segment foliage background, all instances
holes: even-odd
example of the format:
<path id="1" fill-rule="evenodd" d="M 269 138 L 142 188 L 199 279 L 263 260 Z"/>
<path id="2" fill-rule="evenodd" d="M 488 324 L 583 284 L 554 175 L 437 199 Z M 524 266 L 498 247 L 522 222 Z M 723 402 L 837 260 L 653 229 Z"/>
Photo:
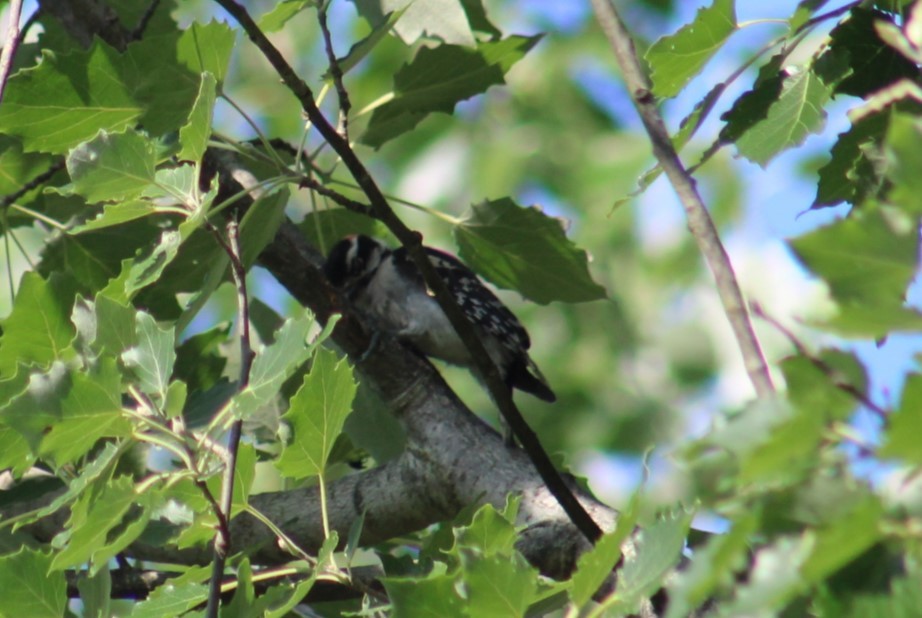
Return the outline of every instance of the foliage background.
<path id="1" fill-rule="evenodd" d="M 712 562 L 712 589 L 743 562 L 739 537 L 763 539 L 763 569 L 772 559 L 804 567 L 809 593 L 796 583 L 753 575 L 748 589 L 728 597 L 724 612 L 747 607 L 770 613 L 809 606 L 815 614 L 835 615 L 843 585 L 831 577 L 869 548 L 889 544 L 904 570 L 917 575 L 913 485 L 903 482 L 918 460 L 907 440 L 919 424 L 914 391 L 901 391 L 919 348 L 919 314 L 894 310 L 917 268 L 916 218 L 919 210 L 901 166 L 911 166 L 910 136 L 918 136 L 917 101 L 884 106 L 888 124 L 879 142 L 862 144 L 872 173 L 856 164 L 844 177 L 869 192 L 853 199 L 858 229 L 903 230 L 871 238 L 837 235 L 852 204 L 813 209 L 817 176 L 838 138 L 850 125 L 845 111 L 862 106 L 854 87 L 803 104 L 825 108 L 826 122 L 815 122 L 804 145 L 792 138 L 782 144 L 792 150 L 765 153 L 764 142 L 740 146 L 748 157 L 771 162 L 763 169 L 725 146 L 695 176 L 727 245 L 745 293 L 812 350 L 807 356 L 781 361 L 796 349 L 790 338 L 763 320 L 755 323 L 779 385 L 787 381 L 793 412 L 752 406 L 753 394 L 706 271 L 670 188 L 661 177 L 636 199 L 614 206 L 651 164 L 650 150 L 588 6 L 556 3 L 486 2 L 490 18 L 506 33 L 547 34 L 507 75 L 507 84 L 459 105 L 453 115 L 432 114 L 411 132 L 378 148 L 358 148 L 386 192 L 442 213 L 403 207 L 398 213 L 433 245 L 453 249 L 451 217 L 464 217 L 471 204 L 508 195 L 567 221 L 569 238 L 592 254 L 592 277 L 608 291 L 608 300 L 542 306 L 524 301 L 514 292 L 501 292 L 532 333 L 534 356 L 561 398 L 554 407 L 523 397 L 518 402 L 550 452 L 558 452 L 612 507 L 625 507 L 642 474 L 648 473 L 645 521 L 662 505 L 701 503 L 700 515 L 719 514 L 709 525 L 732 531 L 704 550 L 729 556 Z M 302 112 L 255 49 L 239 38 L 225 82 L 225 91 L 267 135 L 297 143 L 303 132 Z M 708 92 L 764 44 L 787 29 L 786 23 L 755 23 L 741 29 L 693 81 L 664 106 L 671 130 Z M 412 52 L 395 37 L 386 37 L 346 81 L 356 110 L 391 88 L 391 75 Z M 317 84 L 327 66 L 313 12 L 307 9 L 272 37 L 304 78 Z M 694 19 L 700 6 L 651 1 L 622 6 L 641 51 L 659 37 Z M 706 151 L 723 125 L 719 115 L 753 84 L 754 68 L 733 83 L 682 155 L 689 164 Z M 113 276 L 64 241 L 42 256 L 42 272 L 67 269 L 91 280 Z M 339 55 L 370 30 L 350 2 L 334 2 L 330 18 Z M 234 320 L 233 286 L 223 285 L 182 337 L 187 337 Z M 739 3 L 738 20 L 789 18 L 797 7 L 828 11 L 857 3 Z M 297 305 L 257 266 L 250 275 L 252 292 L 283 315 L 294 315 Z M 215 131 L 240 139 L 256 137 L 250 126 L 222 100 L 215 109 Z M 811 33 L 788 62 L 810 72 L 835 19 Z M 11 214 L 9 226 L 34 259 L 47 232 L 27 217 Z M 490 412 L 489 400 L 463 370 L 444 369 L 472 409 Z M 226 18 L 209 2 L 187 2 L 174 12 L 180 24 Z M 361 433 L 361 419 L 346 427 L 382 460 L 390 451 L 393 432 Z M 829 545 L 869 527 L 875 531 L 820 565 L 814 543 Z M 324 203 L 315 194 L 295 191 L 287 210 L 296 220 Z M 855 614 L 875 593 L 892 586 L 895 606 L 911 596 L 895 578 L 848 607 Z M 43 212 L 69 213 L 68 197 L 45 194 L 34 199 Z M 842 395 L 837 372 L 809 368 L 820 356 L 869 400 Z M 896 244 L 911 248 L 881 267 L 879 286 L 865 273 Z M 865 8 L 899 13 L 912 3 L 869 2 Z M 15 288 L 30 265 L 17 255 L 10 282 Z M 848 301 L 864 312 L 845 325 L 837 320 Z M 902 424 L 887 426 L 875 408 L 900 411 Z M 112 252 L 129 256 L 137 236 L 113 243 Z M 747 451 L 736 431 L 756 436 L 757 447 Z M 918 307 L 918 287 L 909 287 L 906 307 Z M 830 414 L 820 428 L 811 423 L 820 407 Z M 829 493 L 810 504 L 803 494 L 820 489 Z M 275 4 L 253 2 L 247 6 L 256 15 Z M 784 463 L 803 459 L 803 467 L 787 474 Z M 313 237 L 323 246 L 339 237 L 329 233 Z M 324 108 L 335 117 L 335 97 L 331 91 Z M 44 35 L 45 44 L 65 35 L 51 30 Z M 10 313 L 9 295 L 0 298 L 3 315 Z M 29 47 L 17 59 L 27 65 Z M 875 483 L 854 482 L 854 473 Z M 783 419 L 759 425 L 752 419 Z M 283 481 L 262 478 L 266 487 Z M 858 92 L 867 100 L 875 89 Z"/>

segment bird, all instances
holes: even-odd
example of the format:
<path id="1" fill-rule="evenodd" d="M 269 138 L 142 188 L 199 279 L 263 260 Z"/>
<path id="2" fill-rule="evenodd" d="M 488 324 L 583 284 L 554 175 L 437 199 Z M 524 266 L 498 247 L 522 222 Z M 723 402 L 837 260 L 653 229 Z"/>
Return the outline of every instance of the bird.
<path id="1" fill-rule="evenodd" d="M 419 270 L 404 246 L 393 250 L 381 240 L 363 234 L 349 236 L 337 242 L 329 251 L 323 270 L 330 284 L 343 292 L 351 304 L 375 332 L 394 336 L 427 356 L 467 368 L 483 383 L 483 378 L 476 369 L 468 349 L 427 287 Z M 531 343 L 528 333 L 516 317 L 474 272 L 452 254 L 424 245 L 425 253 L 437 273 L 441 277 L 464 314 L 475 327 L 485 348 L 507 387 L 529 393 L 546 402 L 556 402 L 556 396 L 528 352 Z"/>

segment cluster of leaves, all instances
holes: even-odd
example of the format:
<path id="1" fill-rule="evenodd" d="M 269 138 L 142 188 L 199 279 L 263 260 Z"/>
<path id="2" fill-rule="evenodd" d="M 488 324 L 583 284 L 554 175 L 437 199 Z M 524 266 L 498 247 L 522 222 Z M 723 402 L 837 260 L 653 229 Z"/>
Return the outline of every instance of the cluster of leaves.
<path id="1" fill-rule="evenodd" d="M 908 376 L 900 402 L 892 413 L 871 402 L 866 368 L 854 354 L 831 346 L 814 353 L 795 340 L 799 353 L 780 363 L 787 389 L 784 401 L 759 402 L 725 417 L 708 435 L 684 447 L 684 458 L 696 487 L 693 495 L 728 519 L 728 531 L 697 546 L 691 567 L 670 584 L 669 616 L 682 616 L 707 601 L 715 615 L 756 615 L 781 611 L 824 616 L 911 615 L 918 607 L 919 545 L 913 530 L 920 515 L 911 482 L 890 493 L 853 478 L 851 453 L 872 463 L 893 460 L 917 474 L 918 450 L 906 442 L 919 425 L 918 376 Z M 736 100 L 722 117 L 723 127 L 705 159 L 725 144 L 734 144 L 739 155 L 763 166 L 784 150 L 800 146 L 808 135 L 821 129 L 832 97 L 858 97 L 849 115 L 852 125 L 836 142 L 819 173 L 813 210 L 848 202 L 852 207 L 847 217 L 790 241 L 790 248 L 806 268 L 826 282 L 837 311 L 814 327 L 844 337 L 883 339 L 896 332 L 920 330 L 920 311 L 905 305 L 906 290 L 918 271 L 920 206 L 907 172 L 916 156 L 911 146 L 921 127 L 919 86 L 922 4 L 913 2 L 854 2 L 822 14 L 823 2 L 801 2 L 790 20 L 779 51 L 764 61 L 752 88 Z M 674 97 L 737 30 L 733 1 L 716 0 L 682 30 L 657 42 L 647 51 L 656 94 Z M 785 64 L 814 27 L 831 18 L 837 22 L 811 56 L 799 66 Z M 884 424 L 879 448 L 848 424 L 859 407 L 877 416 Z M 726 87 L 721 83 L 700 102 L 675 140 L 683 146 Z"/>
<path id="2" fill-rule="evenodd" d="M 202 170 L 209 146 L 235 149 L 253 165 L 252 205 L 242 217 L 240 262 L 251 268 L 284 219 L 289 187 L 317 179 L 359 201 L 363 198 L 320 141 L 311 154 L 279 152 L 260 132 L 256 147 L 212 135 L 216 105 L 231 89 L 237 31 L 219 22 L 178 27 L 164 1 L 137 39 L 119 50 L 98 37 L 84 50 L 46 12 L 38 44 L 21 46 L 0 110 L 0 183 L 2 230 L 7 246 L 30 234 L 42 255 L 8 276 L 16 297 L 0 328 L 0 465 L 17 477 L 38 466 L 54 481 L 23 486 L 0 497 L 0 510 L 19 513 L 0 522 L 0 581 L 5 592 L 0 615 L 61 616 L 67 601 L 65 573 L 78 572 L 83 615 L 179 615 L 206 601 L 208 569 L 190 567 L 142 603 L 110 601 L 112 560 L 133 543 L 184 548 L 202 547 L 213 538 L 225 451 L 220 440 L 233 421 L 247 420 L 248 438 L 239 449 L 230 517 L 245 511 L 261 517 L 247 501 L 256 478 L 268 477 L 289 487 L 328 480 L 349 448 L 342 431 L 381 460 L 387 431 L 350 432 L 346 420 L 357 388 L 349 366 L 318 345 L 327 337 L 301 309 L 287 320 L 255 300 L 248 314 L 261 342 L 245 386 L 230 378 L 239 361 L 233 329 L 208 317 L 231 286 L 222 220 L 241 196 L 226 198 Z M 813 353 L 805 349 L 782 364 L 788 395 L 735 412 L 681 453 L 694 482 L 690 500 L 727 518 L 727 533 L 697 541 L 690 566 L 668 583 L 668 615 L 679 617 L 708 602 L 718 616 L 811 612 L 825 616 L 901 615 L 919 606 L 918 504 L 904 492 L 893 498 L 852 478 L 846 445 L 859 439 L 848 423 L 859 404 L 888 416 L 880 448 L 861 444 L 860 455 L 919 466 L 919 378 L 911 376 L 892 415 L 868 401 L 866 369 L 851 353 L 831 348 Z M 914 2 L 854 2 L 823 14 L 824 1 L 805 0 L 791 17 L 784 33 L 750 61 L 761 64 L 752 88 L 733 103 L 701 165 L 726 144 L 761 166 L 820 129 L 833 96 L 855 97 L 851 129 L 840 136 L 820 174 L 813 209 L 849 202 L 850 216 L 790 242 L 804 266 L 827 282 L 839 312 L 816 327 L 844 336 L 874 338 L 919 328 L 921 315 L 903 303 L 918 262 L 918 200 L 914 140 L 922 131 L 919 67 L 922 61 L 922 8 Z M 632 505 L 566 582 L 548 583 L 514 550 L 516 501 L 501 512 L 489 506 L 421 535 L 410 545 L 396 541 L 378 549 L 390 611 L 398 615 L 518 615 L 569 606 L 594 615 L 632 613 L 680 561 L 692 514 L 681 510 L 649 525 L 612 594 L 596 605 L 591 597 L 606 581 L 641 510 Z M 503 36 L 477 1 L 414 2 L 355 0 L 364 29 L 337 65 L 351 77 L 349 131 L 360 144 L 405 158 L 456 105 L 495 86 L 540 41 L 538 36 Z M 559 221 L 506 197 L 482 202 L 463 221 L 442 213 L 464 261 L 495 284 L 541 304 L 595 300 L 606 294 L 590 277 L 585 253 L 571 243 Z M 733 0 L 716 0 L 685 27 L 646 51 L 656 97 L 677 96 L 738 29 Z M 322 576 L 348 585 L 348 576 L 335 569 L 353 561 L 356 540 L 350 538 L 345 557 L 333 552 L 339 541 L 333 530 L 316 558 L 296 550 L 279 574 L 302 577 L 254 592 L 256 571 L 244 554 L 233 561 L 238 584 L 227 615 L 286 615 Z M 346 232 L 377 230 L 374 223 L 349 211 L 315 208 L 300 227 L 321 251 Z M 286 0 L 258 19 L 262 31 L 282 35 L 318 8 L 312 0 Z M 674 138 L 677 148 L 688 145 L 727 88 L 718 83 L 695 108 Z M 559 156 L 541 169 L 556 192 L 585 190 L 584 169 L 563 173 Z M 550 125 L 571 108 L 579 112 L 564 125 L 598 120 L 599 111 L 577 95 L 573 103 L 539 111 Z M 22 528 L 67 509 L 64 530 L 43 545 Z M 799 67 L 786 63 L 817 29 L 832 24 L 828 37 Z M 109 3 L 128 26 L 141 22 L 145 7 L 128 0 Z M 26 508 L 51 490 L 57 496 L 39 509 Z M 326 72 L 323 91 L 335 92 L 335 71 Z M 610 379 L 581 368 L 582 379 Z M 506 161 L 483 176 L 508 172 Z M 312 43 L 323 44 L 312 20 Z M 697 385 L 711 373 L 695 369 Z M 575 383 L 571 392 L 599 387 Z"/>

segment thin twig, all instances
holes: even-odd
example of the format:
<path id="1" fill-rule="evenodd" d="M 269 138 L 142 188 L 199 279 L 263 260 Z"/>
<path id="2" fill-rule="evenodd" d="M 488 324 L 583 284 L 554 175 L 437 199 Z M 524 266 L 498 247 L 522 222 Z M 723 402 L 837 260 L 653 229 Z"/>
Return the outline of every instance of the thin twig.
<path id="1" fill-rule="evenodd" d="M 14 57 L 20 43 L 20 35 L 19 24 L 21 16 L 22 6 L 22 0 L 10 0 L 9 17 L 9 21 L 7 26 L 6 41 L 0 54 L 0 102 L 2 102 L 3 96 L 8 78 L 11 71 Z"/>
<path id="2" fill-rule="evenodd" d="M 673 186 L 686 212 L 688 226 L 713 274 L 721 301 L 738 343 L 748 373 L 759 398 L 770 397 L 775 391 L 766 362 L 754 330 L 731 263 L 712 220 L 697 190 L 695 181 L 684 168 L 674 148 L 640 62 L 634 48 L 632 40 L 611 0 L 591 0 L 600 25 L 613 50 L 635 105 L 650 138 L 654 154 Z"/>
<path id="3" fill-rule="evenodd" d="M 856 401 L 876 414 L 880 418 L 885 420 L 889 415 L 886 410 L 875 403 L 864 393 L 846 379 L 842 372 L 832 367 L 822 359 L 812 354 L 800 340 L 787 328 L 776 319 L 765 312 L 758 303 L 752 303 L 752 311 L 755 316 L 766 321 L 783 335 L 792 344 L 799 355 L 805 358 L 826 376 L 835 387 L 849 395 Z"/>
<path id="4" fill-rule="evenodd" d="M 52 164 L 46 171 L 41 173 L 30 181 L 24 184 L 16 191 L 0 198 L 0 208 L 5 208 L 19 199 L 29 192 L 37 188 L 52 178 L 56 173 L 64 168 L 65 162 L 63 158 Z"/>
<path id="5" fill-rule="evenodd" d="M 302 188 L 308 188 L 315 192 L 352 211 L 369 216 L 373 216 L 370 206 L 349 198 L 342 194 L 329 188 L 314 178 L 307 176 L 302 176 L 299 185 Z"/>
<path id="6" fill-rule="evenodd" d="M 343 72 L 334 51 L 332 44 L 332 39 L 327 20 L 327 11 L 329 0 L 319 5 L 317 10 L 319 23 L 323 37 L 329 64 L 329 71 L 335 86 L 339 102 L 340 116 L 340 133 L 348 141 L 348 118 L 351 107 L 349 96 L 343 82 Z"/>
<path id="7" fill-rule="evenodd" d="M 383 222 L 407 250 L 452 326 L 465 344 L 501 413 L 533 463 L 537 472 L 575 526 L 592 542 L 601 537 L 601 530 L 572 492 L 552 463 L 533 430 L 527 424 L 512 400 L 511 394 L 485 349 L 474 326 L 467 319 L 445 284 L 430 262 L 421 242 L 421 236 L 407 227 L 391 209 L 384 195 L 349 143 L 326 118 L 319 108 L 310 88 L 295 72 L 279 51 L 263 33 L 244 7 L 234 0 L 214 0 L 236 20 L 274 68 L 283 82 L 301 103 L 303 109 L 320 134 L 338 155 L 368 199 L 375 217 Z"/>
<path id="8" fill-rule="evenodd" d="M 140 40 L 143 36 L 144 32 L 152 19 L 161 1 L 162 0 L 151 0 L 151 1 L 145 12 L 141 17 L 138 23 L 134 29 L 130 34 L 130 38 L 135 41 Z"/>
<path id="9" fill-rule="evenodd" d="M 237 458 L 242 430 L 242 419 L 237 419 L 232 425 L 228 436 L 227 459 L 223 476 L 220 504 L 217 510 L 225 516 L 224 525 L 219 525 L 214 541 L 214 557 L 206 614 L 207 618 L 218 618 L 224 567 L 231 548 L 231 540 L 229 524 L 232 514 L 233 492 Z M 241 366 L 239 374 L 238 393 L 247 387 L 254 354 L 251 346 L 247 289 L 246 284 L 246 270 L 242 262 L 239 240 L 239 225 L 234 217 L 227 223 L 227 243 L 221 242 L 229 257 L 237 294 L 238 324 L 240 331 Z"/>

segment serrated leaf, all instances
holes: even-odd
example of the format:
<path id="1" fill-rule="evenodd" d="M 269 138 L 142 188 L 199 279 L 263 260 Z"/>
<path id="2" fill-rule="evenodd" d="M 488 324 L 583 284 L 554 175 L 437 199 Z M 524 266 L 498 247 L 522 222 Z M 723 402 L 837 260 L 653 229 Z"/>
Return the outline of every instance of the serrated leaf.
<path id="1" fill-rule="evenodd" d="M 805 267 L 825 280 L 835 300 L 842 306 L 890 307 L 902 305 L 904 293 L 916 273 L 919 245 L 918 235 L 912 227 L 903 227 L 899 220 L 891 220 L 879 209 L 857 213 L 788 242 Z"/>
<path id="2" fill-rule="evenodd" d="M 107 568 L 102 568 L 92 577 L 80 577 L 77 584 L 83 606 L 83 615 L 87 618 L 107 618 L 112 615 L 111 604 L 112 583 L 111 578 L 111 571 Z"/>
<path id="3" fill-rule="evenodd" d="M 881 188 L 883 181 L 883 156 L 878 152 L 890 122 L 890 112 L 875 114 L 870 114 L 855 122 L 847 132 L 841 133 L 830 151 L 830 160 L 820 169 L 816 196 L 810 208 L 817 208 L 836 205 L 844 201 L 854 204 L 858 204 L 864 201 L 866 197 L 875 195 Z"/>
<path id="4" fill-rule="evenodd" d="M 394 615 L 403 618 L 431 618 L 435 616 L 442 618 L 462 618 L 469 615 L 465 610 L 465 602 L 459 596 L 455 587 L 457 575 L 444 573 L 444 569 L 436 568 L 426 576 L 421 578 L 388 577 L 381 579 L 392 605 Z"/>
<path id="5" fill-rule="evenodd" d="M 404 15 L 395 25 L 394 29 L 401 39 L 408 45 L 415 43 L 419 38 L 425 36 L 440 40 L 446 44 L 472 46 L 476 43 L 467 17 L 459 0 L 428 0 L 424 2 L 414 2 L 410 0 L 354 0 L 359 13 L 374 25 L 380 24 L 387 14 L 398 11 L 404 11 Z"/>
<path id="6" fill-rule="evenodd" d="M 121 377 L 114 358 L 107 357 L 100 360 L 92 370 L 87 372 L 72 372 L 71 386 L 61 402 L 61 415 L 42 439 L 40 452 L 55 462 L 59 466 L 73 461 L 89 452 L 100 438 L 107 437 L 125 437 L 131 434 L 131 426 L 122 414 L 121 393 Z"/>
<path id="7" fill-rule="evenodd" d="M 132 88 L 121 79 L 121 68 L 123 61 L 117 51 L 97 38 L 89 50 L 59 56 L 46 51 L 39 66 L 18 72 L 9 79 L 0 113 L 0 131 L 22 138 L 24 150 L 57 153 L 64 153 L 70 148 L 93 137 L 101 129 L 115 132 L 128 128 L 142 115 L 143 107 L 134 100 Z"/>
<path id="8" fill-rule="evenodd" d="M 801 144 L 812 133 L 818 132 L 823 126 L 826 116 L 824 105 L 828 102 L 831 92 L 829 87 L 811 71 L 802 71 L 795 74 L 786 76 L 782 83 L 782 88 L 777 100 L 772 103 L 764 120 L 757 123 L 736 141 L 737 149 L 741 155 L 764 167 L 771 159 L 784 150 Z"/>
<path id="9" fill-rule="evenodd" d="M 162 403 L 165 399 L 169 382 L 175 360 L 175 352 L 174 345 L 175 337 L 173 328 L 161 329 L 151 315 L 140 310 L 135 317 L 137 345 L 122 353 L 121 357 L 126 366 L 133 369 L 135 375 L 139 378 L 141 390 L 146 393 L 157 397 Z"/>
<path id="10" fill-rule="evenodd" d="M 883 442 L 878 454 L 883 458 L 897 458 L 911 464 L 922 464 L 922 451 L 919 447 L 919 437 L 922 433 L 922 376 L 915 374 L 908 377 L 904 386 L 900 405 L 898 409 L 888 420 Z"/>
<path id="11" fill-rule="evenodd" d="M 102 130 L 92 139 L 79 145 L 70 151 L 66 160 L 67 169 L 73 183 L 74 190 L 91 202 L 95 202 L 130 199 L 138 197 L 154 179 L 156 159 L 154 146 L 150 139 L 136 131 L 130 130 L 120 133 L 112 133 Z"/>
<path id="12" fill-rule="evenodd" d="M 575 246 L 566 236 L 560 221 L 549 217 L 536 208 L 521 208 L 509 198 L 474 205 L 471 215 L 453 230 L 461 258 L 472 268 L 499 287 L 516 290 L 534 302 L 545 304 L 554 301 L 581 302 L 605 298 L 605 290 L 591 280 L 589 273 L 587 254 Z"/>
<path id="13" fill-rule="evenodd" d="M 36 512 L 27 520 L 17 522 L 15 529 L 34 521 L 50 515 L 80 497 L 85 490 L 92 485 L 101 481 L 105 483 L 113 472 L 119 451 L 118 447 L 110 442 L 105 444 L 97 456 L 83 468 L 78 476 L 70 481 L 66 491 L 58 496 L 49 504 Z"/>
<path id="14" fill-rule="evenodd" d="M 918 70 L 915 63 L 911 62 L 882 40 L 875 25 L 879 22 L 892 23 L 892 16 L 882 11 L 861 7 L 854 7 L 849 12 L 848 18 L 840 22 L 830 33 L 829 54 L 844 54 L 849 60 L 851 74 L 837 83 L 835 89 L 836 94 L 847 94 L 862 98 L 903 78 L 914 79 L 918 78 Z"/>
<path id="15" fill-rule="evenodd" d="M 93 561 L 92 574 L 139 536 L 150 517 L 150 509 L 145 496 L 138 496 L 131 477 L 123 476 L 108 484 L 99 496 L 83 495 L 80 500 L 85 503 L 84 508 L 74 508 L 66 525 L 70 535 L 66 545 L 54 558 L 51 565 L 51 570 L 59 570 L 82 563 Z"/>
<path id="16" fill-rule="evenodd" d="M 357 386 L 352 375 L 352 370 L 346 359 L 338 359 L 332 351 L 320 348 L 315 355 L 312 367 L 296 395 L 291 400 L 289 409 L 283 417 L 291 426 L 293 435 L 292 440 L 285 448 L 277 463 L 279 470 L 288 477 L 302 478 L 323 473 L 330 452 L 337 437 L 341 432 L 346 418 L 351 411 L 351 406 Z"/>
<path id="17" fill-rule="evenodd" d="M 515 516 L 509 518 L 495 509 L 491 504 L 486 504 L 478 509 L 469 525 L 456 530 L 457 543 L 461 546 L 475 549 L 487 556 L 503 553 L 508 553 L 512 551 L 517 538 L 514 524 Z"/>
<path id="18" fill-rule="evenodd" d="M 257 352 L 251 370 L 247 387 L 235 397 L 235 416 L 242 418 L 250 415 L 266 404 L 278 393 L 281 386 L 292 373 L 310 357 L 311 349 L 306 342 L 314 322 L 312 317 L 306 312 L 296 318 L 288 318 L 276 334 L 273 344 Z"/>
<path id="19" fill-rule="evenodd" d="M 31 618 L 59 618 L 65 615 L 67 603 L 65 574 L 49 572 L 52 559 L 51 555 L 27 548 L 23 548 L 15 554 L 0 557 L 0 579 L 3 583 L 3 601 L 0 605 L 0 616 L 7 618 L 17 618 L 27 616 Z"/>
<path id="20" fill-rule="evenodd" d="M 180 160 L 187 160 L 195 162 L 201 161 L 211 134 L 212 117 L 216 98 L 216 91 L 217 81 L 212 73 L 206 72 L 201 75 L 200 87 L 187 124 L 180 129 L 180 141 L 182 147 L 178 156 Z"/>
<path id="21" fill-rule="evenodd" d="M 508 617 L 523 616 L 535 597 L 537 591 L 538 571 L 533 567 L 517 552 L 509 554 L 495 554 L 491 556 L 466 556 L 464 563 L 464 581 L 467 594 L 467 608 L 470 616 L 501 616 Z"/>
<path id="22" fill-rule="evenodd" d="M 376 148 L 414 127 L 428 114 L 434 112 L 451 113 L 457 103 L 487 90 L 490 86 L 504 83 L 504 74 L 538 42 L 540 36 L 528 37 L 512 36 L 499 41 L 480 43 L 475 49 L 454 45 L 441 45 L 435 48 L 421 48 L 413 60 L 399 69 L 394 77 L 393 98 L 374 111 L 361 141 Z"/>
<path id="23" fill-rule="evenodd" d="M 736 28 L 735 0 L 715 0 L 710 7 L 699 9 L 693 22 L 683 27 L 675 34 L 658 39 L 650 48 L 644 56 L 652 72 L 653 91 L 656 96 L 670 98 L 676 96 L 693 77 L 698 74 L 711 57 L 719 50 Z"/>
<path id="24" fill-rule="evenodd" d="M 0 337 L 0 376 L 11 376 L 16 370 L 18 364 L 32 363 L 46 368 L 54 361 L 68 360 L 75 354 L 71 345 L 77 333 L 69 318 L 75 295 L 71 282 L 63 276 L 53 274 L 47 282 L 37 273 L 31 271 L 25 273 L 21 281 L 9 316 L 0 321 L 3 333 Z"/>
<path id="25" fill-rule="evenodd" d="M 74 235 L 106 228 L 142 218 L 156 212 L 156 208 L 148 202 L 141 200 L 132 200 L 115 204 L 107 204 L 103 207 L 103 211 L 94 218 L 70 230 L 70 234 Z"/>

